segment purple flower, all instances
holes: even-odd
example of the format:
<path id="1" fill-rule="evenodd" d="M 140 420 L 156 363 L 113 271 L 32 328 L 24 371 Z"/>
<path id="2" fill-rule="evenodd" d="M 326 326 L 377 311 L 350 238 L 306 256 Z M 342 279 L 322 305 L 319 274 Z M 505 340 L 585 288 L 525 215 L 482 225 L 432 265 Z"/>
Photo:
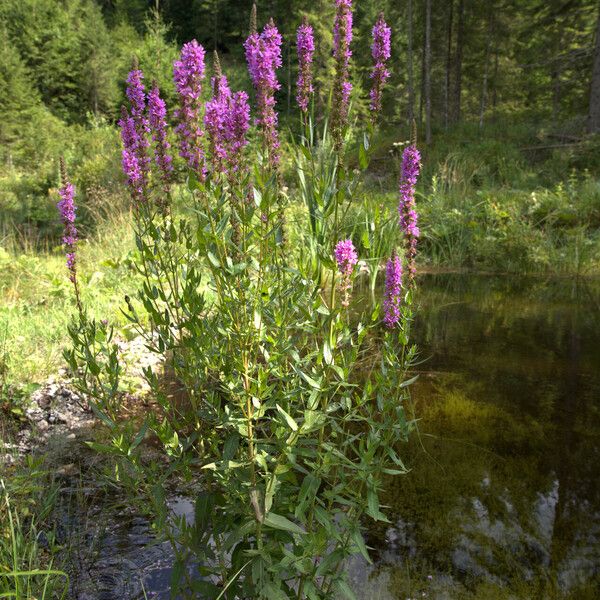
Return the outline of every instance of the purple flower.
<path id="1" fill-rule="evenodd" d="M 142 81 L 143 79 L 143 73 L 140 69 L 135 68 L 130 71 L 126 80 L 127 84 L 126 95 L 130 103 L 132 116 L 137 120 L 138 119 L 146 124 L 144 116 L 146 105 L 146 100 L 145 89 Z"/>
<path id="2" fill-rule="evenodd" d="M 276 77 L 276 69 L 282 65 L 281 50 L 282 38 L 271 19 L 260 35 L 256 32 L 251 33 L 244 44 L 246 58 L 251 79 L 256 92 L 259 117 L 256 122 L 261 128 L 265 145 L 268 152 L 269 164 L 275 168 L 279 162 L 279 139 L 277 129 L 278 118 L 275 109 L 275 99 L 274 94 L 280 87 Z"/>
<path id="3" fill-rule="evenodd" d="M 152 138 L 155 143 L 155 159 L 161 173 L 161 177 L 166 185 L 170 181 L 173 170 L 172 159 L 169 151 L 170 144 L 167 138 L 166 119 L 166 108 L 164 100 L 160 97 L 160 93 L 156 82 L 148 95 L 148 106 L 149 122 L 152 133 Z"/>
<path id="4" fill-rule="evenodd" d="M 374 113 L 378 113 L 381 109 L 381 96 L 383 87 L 390 75 L 389 71 L 386 67 L 386 62 L 390 57 L 391 53 L 390 49 L 391 29 L 385 22 L 383 13 L 380 13 L 379 17 L 372 31 L 373 37 L 373 43 L 371 47 L 374 61 L 374 65 L 371 77 L 373 80 L 373 85 L 370 94 L 370 108 Z"/>
<path id="5" fill-rule="evenodd" d="M 352 286 L 352 282 L 351 278 L 354 268 L 358 261 L 358 256 L 351 239 L 338 241 L 334 251 L 334 255 L 340 272 L 342 277 L 340 286 L 342 294 L 342 306 L 346 307 L 349 306 L 350 292 Z"/>
<path id="6" fill-rule="evenodd" d="M 349 61 L 352 54 L 350 47 L 352 39 L 352 0 L 335 0 L 336 6 L 336 12 L 334 26 L 334 45 L 333 52 L 336 68 L 333 90 L 332 123 L 332 128 L 337 147 L 341 147 L 343 129 L 347 123 L 349 102 L 352 89 L 352 85 L 349 80 Z"/>
<path id="7" fill-rule="evenodd" d="M 421 157 L 419 152 L 415 145 L 410 145 L 405 148 L 402 158 L 400 185 L 400 196 L 398 209 L 401 228 L 403 232 L 405 239 L 409 273 L 410 280 L 413 281 L 416 271 L 415 262 L 417 241 L 420 235 L 418 224 L 418 215 L 416 211 L 415 198 L 415 188 L 421 168 Z"/>
<path id="8" fill-rule="evenodd" d="M 69 277 L 72 282 L 76 284 L 76 267 L 75 248 L 78 238 L 77 230 L 75 225 L 76 213 L 76 207 L 74 202 L 75 190 L 74 186 L 68 179 L 64 162 L 62 157 L 60 163 L 62 185 L 59 190 L 60 199 L 57 206 L 64 229 L 63 237 L 66 253 L 66 262 L 69 273 Z"/>
<path id="9" fill-rule="evenodd" d="M 311 67 L 315 48 L 314 42 L 313 29 L 308 23 L 307 17 L 304 17 L 302 23 L 297 31 L 297 51 L 299 63 L 299 70 L 297 84 L 297 93 L 296 98 L 299 106 L 302 112 L 306 113 L 308 108 L 309 98 L 313 91 L 312 78 L 312 71 Z"/>
<path id="10" fill-rule="evenodd" d="M 228 109 L 228 102 L 231 95 L 226 76 L 220 74 L 212 78 L 211 82 L 213 90 L 213 98 L 206 103 L 204 122 L 208 136 L 214 176 L 218 176 L 223 171 L 223 163 L 227 157 L 227 152 L 225 134 L 226 120 Z"/>
<path id="11" fill-rule="evenodd" d="M 132 195 L 138 200 L 142 200 L 145 195 L 150 167 L 150 158 L 148 154 L 149 143 L 148 136 L 150 129 L 148 120 L 145 115 L 146 111 L 146 96 L 143 81 L 143 72 L 137 68 L 133 68 L 129 73 L 127 79 L 126 95 L 130 104 L 130 110 L 129 114 L 122 108 L 122 118 L 119 122 L 123 144 L 123 169 L 127 177 L 132 190 Z M 133 186 L 135 181 L 135 190 Z"/>
<path id="12" fill-rule="evenodd" d="M 391 257 L 388 261 L 386 267 L 384 303 L 384 323 L 388 328 L 392 328 L 396 326 L 400 319 L 400 307 L 402 299 L 402 262 L 394 250 Z"/>
<path id="13" fill-rule="evenodd" d="M 248 94 L 242 90 L 233 94 L 229 100 L 228 110 L 226 120 L 225 134 L 228 147 L 228 154 L 229 168 L 230 172 L 235 172 L 240 168 L 242 156 L 242 151 L 247 144 L 247 140 L 246 136 L 250 125 L 250 108 L 248 100 Z"/>
<path id="14" fill-rule="evenodd" d="M 174 80 L 176 89 L 179 95 L 180 107 L 174 112 L 178 123 L 175 130 L 179 137 L 180 143 L 180 156 L 186 160 L 189 166 L 202 181 L 205 177 L 204 155 L 201 143 L 203 132 L 199 125 L 201 106 L 202 81 L 205 75 L 205 50 L 195 39 L 183 45 L 179 60 L 175 61 L 173 67 Z"/>
<path id="15" fill-rule="evenodd" d="M 144 201 L 144 194 L 145 180 L 140 163 L 140 154 L 146 150 L 142 145 L 140 136 L 136 128 L 134 119 L 128 112 L 124 106 L 121 110 L 121 118 L 118 123 L 120 128 L 123 146 L 122 155 L 122 168 L 127 180 L 133 198 L 137 201 Z"/>
<path id="16" fill-rule="evenodd" d="M 226 76 L 219 75 L 213 79 L 214 97 L 206 104 L 205 119 L 205 124 L 210 143 L 214 171 L 217 175 L 222 171 L 232 174 L 240 168 L 243 148 L 247 145 L 246 135 L 249 128 L 250 114 L 250 108 L 248 102 L 248 95 L 244 92 L 231 93 Z"/>

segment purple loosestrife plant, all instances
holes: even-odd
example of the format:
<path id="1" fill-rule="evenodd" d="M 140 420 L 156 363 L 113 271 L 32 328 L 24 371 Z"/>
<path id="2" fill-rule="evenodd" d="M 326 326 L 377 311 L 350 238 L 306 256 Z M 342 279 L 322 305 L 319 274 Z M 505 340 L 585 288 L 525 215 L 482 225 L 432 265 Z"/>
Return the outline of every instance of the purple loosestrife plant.
<path id="1" fill-rule="evenodd" d="M 350 300 L 350 292 L 352 285 L 352 275 L 354 268 L 358 261 L 358 256 L 351 239 L 346 239 L 338 242 L 335 248 L 334 253 L 335 259 L 342 277 L 340 287 L 342 295 L 342 306 L 348 307 Z"/>
<path id="2" fill-rule="evenodd" d="M 118 123 L 120 128 L 122 142 L 123 146 L 122 155 L 122 168 L 127 180 L 131 195 L 136 205 L 146 200 L 144 192 L 145 185 L 144 178 L 139 158 L 141 142 L 140 137 L 136 128 L 134 119 L 128 112 L 124 106 L 121 110 L 121 118 Z"/>
<path id="3" fill-rule="evenodd" d="M 380 305 L 363 301 L 348 309 L 359 258 L 351 239 L 340 240 L 345 209 L 357 198 L 371 147 L 365 142 L 357 169 L 338 169 L 343 154 L 326 133 L 333 121 L 324 118 L 322 136 L 305 112 L 305 137 L 290 140 L 299 158 L 293 186 L 305 201 L 293 211 L 300 225 L 294 231 L 296 253 L 282 247 L 285 191 L 274 159 L 278 149 L 274 93 L 279 86 L 274 72 L 281 61 L 281 38 L 271 22 L 260 35 L 253 26 L 245 47 L 258 105 L 258 135 L 247 140 L 250 117 L 247 93 L 231 91 L 215 62 L 212 97 L 203 113 L 200 97 L 205 53 L 197 43 L 186 44 L 174 69 L 180 103 L 177 126 L 185 160 L 204 179 L 203 129 L 207 138 L 206 160 L 223 175 L 200 182 L 190 172 L 189 185 L 177 188 L 187 209 L 170 219 L 144 205 L 134 215 L 137 300 L 125 297 L 127 317 L 157 360 L 142 373 L 157 408 L 132 421 L 123 409 L 119 379 L 123 362 L 108 324 L 87 318 L 84 312 L 70 330 L 74 348 L 68 354 L 69 365 L 110 433 L 110 446 L 97 445 L 96 450 L 109 453 L 128 476 L 121 481 L 152 510 L 159 531 L 170 540 L 179 558 L 176 571 L 184 573 L 188 558 L 203 566 L 212 591 L 225 590 L 234 598 L 332 598 L 349 590 L 343 566 L 354 553 L 367 553 L 361 531 L 367 518 L 385 522 L 379 495 L 388 474 L 405 472 L 402 460 L 391 448 L 398 448 L 414 426 L 405 412 L 408 389 L 407 373 L 416 351 L 408 345 L 411 293 L 401 297 L 403 257 L 392 254 L 386 273 L 385 335 L 381 335 Z M 125 170 L 134 195 L 142 202 L 156 190 L 144 187 L 139 152 L 145 136 L 154 145 L 149 181 L 161 183 L 162 148 L 167 153 L 164 109 L 157 91 L 151 89 L 145 113 L 137 74 L 131 81 L 130 108 L 121 118 Z M 166 489 L 183 480 L 198 488 L 197 512 L 207 527 L 173 529 Z M 395 220 L 377 216 L 367 218 L 369 265 L 389 257 L 398 232 Z M 341 98 L 349 98 L 348 64 L 352 14 L 350 0 L 338 0 L 337 35 Z M 185 401 L 175 411 L 158 371 L 167 366 Z M 176 595 L 189 588 L 187 577 L 172 577 L 172 592 Z M 146 115 L 153 138 L 135 125 Z M 144 460 L 149 442 L 158 460 Z M 417 177 L 406 171 L 412 197 Z M 330 280 L 329 300 L 323 289 Z"/>
<path id="4" fill-rule="evenodd" d="M 251 33 L 244 45 L 248 68 L 253 85 L 255 89 L 259 115 L 257 121 L 262 133 L 264 142 L 268 155 L 269 165 L 275 169 L 279 163 L 279 149 L 280 143 L 277 129 L 278 117 L 275 108 L 275 100 L 274 93 L 281 88 L 276 76 L 276 69 L 282 65 L 281 50 L 282 38 L 272 20 L 265 27 L 260 35 L 256 32 Z"/>
<path id="5" fill-rule="evenodd" d="M 189 168 L 193 170 L 199 179 L 203 181 L 206 174 L 203 149 L 201 142 L 203 132 L 200 125 L 202 82 L 205 76 L 205 50 L 195 39 L 183 45 L 179 60 L 174 62 L 173 69 L 175 86 L 179 96 L 179 107 L 175 112 L 175 117 L 178 122 L 175 132 L 179 135 L 180 156 L 186 160 Z"/>
<path id="6" fill-rule="evenodd" d="M 212 98 L 206 103 L 204 121 L 209 143 L 213 175 L 216 179 L 224 169 L 224 164 L 227 159 L 226 124 L 230 98 L 231 94 L 227 79 L 224 75 L 219 73 L 212 78 L 211 83 L 213 94 Z"/>
<path id="7" fill-rule="evenodd" d="M 173 173 L 172 157 L 170 153 L 170 144 L 167 137 L 166 110 L 165 102 L 160 96 L 159 88 L 155 82 L 148 96 L 148 111 L 150 128 L 152 133 L 152 138 L 155 144 L 155 160 L 160 172 L 160 176 L 167 190 Z"/>
<path id="8" fill-rule="evenodd" d="M 296 100 L 303 114 L 307 114 L 310 97 L 313 92 L 312 77 L 312 67 L 314 51 L 315 50 L 313 28 L 310 26 L 306 17 L 304 17 L 302 23 L 297 31 L 297 52 L 299 65 L 299 69 L 297 83 L 297 91 Z"/>
<path id="9" fill-rule="evenodd" d="M 371 48 L 374 65 L 371 75 L 373 82 L 370 94 L 370 108 L 373 113 L 374 119 L 381 109 L 381 102 L 382 90 L 390 74 L 386 64 L 391 55 L 391 29 L 385 22 L 383 13 L 381 12 L 372 32 L 373 38 L 373 43 Z"/>
<path id="10" fill-rule="evenodd" d="M 413 282 L 416 272 L 415 262 L 417 241 L 420 235 L 420 231 L 418 227 L 418 215 L 416 210 L 415 197 L 415 189 L 421 166 L 421 157 L 419 152 L 415 145 L 410 145 L 405 148 L 402 157 L 401 172 L 399 192 L 399 206 L 398 206 L 400 225 L 405 239 L 405 243 L 408 267 L 410 281 Z"/>
<path id="11" fill-rule="evenodd" d="M 76 285 L 76 245 L 78 238 L 78 234 L 75 223 L 76 217 L 76 206 L 74 201 L 75 189 L 73 185 L 69 180 L 67 176 L 64 160 L 61 157 L 60 164 L 62 185 L 59 190 L 60 199 L 57 206 L 64 229 L 63 236 L 63 243 L 65 247 L 66 257 L 66 262 L 69 273 L 69 279 Z"/>
<path id="12" fill-rule="evenodd" d="M 350 81 L 349 64 L 352 53 L 350 47 L 352 39 L 352 25 L 353 21 L 352 10 L 352 0 L 335 0 L 336 6 L 336 12 L 334 26 L 333 54 L 335 62 L 335 75 L 333 91 L 333 99 L 331 120 L 332 124 L 332 130 L 337 149 L 341 148 L 344 128 L 347 124 L 350 97 L 352 89 L 352 85 Z"/>
<path id="13" fill-rule="evenodd" d="M 400 322 L 400 308 L 402 300 L 402 262 L 400 258 L 394 250 L 386 265 L 385 282 L 384 309 L 384 323 L 389 328 L 393 328 Z"/>

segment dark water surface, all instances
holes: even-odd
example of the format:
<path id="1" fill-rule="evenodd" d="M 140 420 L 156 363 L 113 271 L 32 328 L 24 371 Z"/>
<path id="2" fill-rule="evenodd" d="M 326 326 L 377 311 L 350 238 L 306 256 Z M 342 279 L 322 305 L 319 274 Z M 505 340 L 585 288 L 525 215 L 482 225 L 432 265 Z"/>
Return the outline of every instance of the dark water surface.
<path id="1" fill-rule="evenodd" d="M 369 524 L 367 539 L 376 563 L 370 567 L 357 559 L 347 566 L 359 599 L 478 598 L 485 599 L 600 598 L 600 283 L 449 274 L 421 276 L 418 297 L 419 310 L 413 337 L 420 347 L 419 379 L 413 390 L 414 409 L 419 418 L 420 435 L 399 450 L 412 472 L 386 482 L 389 523 Z M 83 559 L 79 584 L 73 589 L 76 599 L 103 599 L 169 598 L 172 553 L 167 544 L 144 548 L 151 535 L 146 521 L 133 516 L 96 539 L 97 551 L 93 563 Z M 191 514 L 192 504 L 180 499 L 173 503 L 178 514 Z"/>
<path id="2" fill-rule="evenodd" d="M 415 336 L 423 361 L 418 368 L 422 375 L 413 392 L 416 413 L 420 420 L 420 437 L 401 450 L 412 470 L 407 476 L 389 480 L 387 499 L 391 524 L 370 530 L 369 543 L 378 550 L 378 561 L 366 576 L 355 577 L 356 587 L 363 598 L 600 598 L 600 283 L 450 274 L 421 277 Z"/>

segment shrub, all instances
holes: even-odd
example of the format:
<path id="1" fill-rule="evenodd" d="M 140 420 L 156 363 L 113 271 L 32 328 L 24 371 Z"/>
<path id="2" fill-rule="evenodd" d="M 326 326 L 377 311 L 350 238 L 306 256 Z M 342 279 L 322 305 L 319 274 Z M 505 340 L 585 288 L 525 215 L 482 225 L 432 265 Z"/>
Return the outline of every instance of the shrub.
<path id="1" fill-rule="evenodd" d="M 167 131 L 166 108 L 157 86 L 146 94 L 142 72 L 134 67 L 128 78 L 129 110 L 122 113 L 123 165 L 132 199 L 138 255 L 136 269 L 144 282 L 136 297 L 127 298 L 125 314 L 151 351 L 164 358 L 165 372 L 144 370 L 155 403 L 143 420 L 126 418 L 121 409 L 119 356 L 110 324 L 92 319 L 81 302 L 78 283 L 73 189 L 64 173 L 59 207 L 64 225 L 69 275 L 74 287 L 79 316 L 70 328 L 73 346 L 65 355 L 100 418 L 111 432 L 111 445 L 93 447 L 114 455 L 117 478 L 132 488 L 154 515 L 157 530 L 173 542 L 179 558 L 172 585 L 210 598 L 325 598 L 337 594 L 353 597 L 342 569 L 346 557 L 358 553 L 370 560 L 361 531 L 361 518 L 386 521 L 378 500 L 384 476 L 406 472 L 396 449 L 414 426 L 405 409 L 410 382 L 405 376 L 415 351 L 409 342 L 414 249 L 418 235 L 413 189 L 420 167 L 419 153 L 413 144 L 404 151 L 399 226 L 387 230 L 396 240 L 402 232 L 405 246 L 372 244 L 392 254 L 369 257 L 373 262 L 387 258 L 385 301 L 362 302 L 352 297 L 359 256 L 342 223 L 350 205 L 357 198 L 362 175 L 369 163 L 375 116 L 360 139 L 358 169 L 348 170 L 345 159 L 350 134 L 348 69 L 352 14 L 350 0 L 337 0 L 332 117 L 317 131 L 309 108 L 312 98 L 310 51 L 302 53 L 302 85 L 309 99 L 301 104 L 302 131 L 292 146 L 305 228 L 290 222 L 289 199 L 280 177 L 280 149 L 274 98 L 282 39 L 271 20 L 259 35 L 255 28 L 244 46 L 257 101 L 257 129 L 250 145 L 248 95 L 232 92 L 215 56 L 210 99 L 203 107 L 204 49 L 194 41 L 185 44 L 173 70 L 179 98 L 176 129 L 183 165 L 174 160 Z M 177 476 L 195 496 L 194 523 L 169 515 L 167 485 Z M 144 438 L 151 436 L 160 450 L 160 460 L 149 460 L 142 451 Z M 185 170 L 187 186 L 183 189 L 173 186 L 175 167 Z M 387 26 L 380 20 L 376 29 L 378 48 L 385 48 Z M 381 86 L 386 52 L 374 52 Z M 182 194 L 180 214 L 174 210 L 174 193 Z M 304 23 L 304 48 L 313 31 Z M 191 565 L 198 565 L 194 577 L 187 577 Z M 403 262 L 409 275 L 402 287 Z"/>

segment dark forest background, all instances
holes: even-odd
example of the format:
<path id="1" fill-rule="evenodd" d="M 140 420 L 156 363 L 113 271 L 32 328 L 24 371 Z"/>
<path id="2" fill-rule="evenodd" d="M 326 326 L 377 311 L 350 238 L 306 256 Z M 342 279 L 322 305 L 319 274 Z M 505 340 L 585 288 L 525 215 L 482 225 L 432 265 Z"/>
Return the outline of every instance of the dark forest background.
<path id="1" fill-rule="evenodd" d="M 380 141 L 382 157 L 395 141 L 406 139 L 413 117 L 416 121 L 432 177 L 439 165 L 459 149 L 476 144 L 475 155 L 489 159 L 488 171 L 500 177 L 500 183 L 521 177 L 510 167 L 514 163 L 531 163 L 545 185 L 567 176 L 570 169 L 597 171 L 600 160 L 592 133 L 600 131 L 600 3 L 596 0 L 363 0 L 355 3 L 355 38 L 353 46 L 354 103 L 364 115 L 369 83 L 371 28 L 380 10 L 384 12 L 393 32 L 392 76 L 384 98 L 384 135 Z M 138 58 L 148 80 L 157 79 L 171 108 L 174 104 L 171 66 L 182 43 L 196 37 L 209 51 L 217 49 L 234 87 L 248 87 L 242 48 L 248 29 L 251 0 L 3 0 L 0 6 L 0 160 L 4 167 L 0 179 L 0 225 L 5 233 L 16 229 L 24 235 L 43 233 L 53 211 L 50 193 L 57 181 L 57 155 L 65 154 L 88 211 L 103 211 L 108 198 L 120 193 L 118 138 L 115 122 L 124 99 L 124 81 L 134 55 Z M 326 102 L 329 85 L 333 1 L 327 0 L 258 0 L 259 25 L 273 17 L 284 36 L 283 66 L 278 73 L 282 86 L 277 98 L 283 126 L 295 127 L 295 29 L 305 14 L 316 30 L 320 102 Z"/>

